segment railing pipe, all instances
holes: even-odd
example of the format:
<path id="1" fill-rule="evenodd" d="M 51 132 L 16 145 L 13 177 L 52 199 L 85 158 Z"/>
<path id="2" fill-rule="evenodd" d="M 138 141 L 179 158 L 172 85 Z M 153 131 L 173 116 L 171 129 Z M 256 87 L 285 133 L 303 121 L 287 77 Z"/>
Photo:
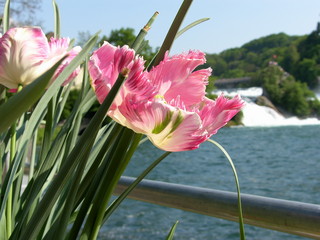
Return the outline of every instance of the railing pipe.
<path id="1" fill-rule="evenodd" d="M 237 198 L 237 194 L 230 192 L 189 186 L 148 180 L 144 180 L 130 193 L 129 198 L 142 201 L 179 209 L 196 213 L 224 219 L 238 222 Z M 246 194 L 241 194 L 244 222 L 247 224 L 297 235 L 310 238 L 320 239 L 320 205 L 264 197 Z M 134 178 L 128 177 L 122 177 L 115 191 L 116 196 L 120 194 L 134 181 Z"/>

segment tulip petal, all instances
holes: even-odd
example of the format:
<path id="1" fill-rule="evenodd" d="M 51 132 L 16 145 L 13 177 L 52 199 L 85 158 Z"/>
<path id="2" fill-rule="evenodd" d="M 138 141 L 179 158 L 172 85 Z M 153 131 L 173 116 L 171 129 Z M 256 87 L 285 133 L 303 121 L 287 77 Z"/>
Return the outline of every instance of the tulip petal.
<path id="1" fill-rule="evenodd" d="M 113 46 L 107 42 L 105 42 L 104 45 L 94 52 L 90 58 L 89 62 L 89 66 L 88 70 L 91 77 L 91 84 L 96 93 L 99 102 L 102 103 L 105 98 L 108 94 L 111 88 L 117 79 L 122 70 L 126 68 L 130 68 L 134 57 L 134 50 L 130 49 L 126 46 L 121 48 Z"/>
<path id="2" fill-rule="evenodd" d="M 201 120 L 197 114 L 195 113 L 184 111 L 171 106 L 161 101 L 149 101 L 145 103 L 142 102 L 133 104 L 127 97 L 127 101 L 122 104 L 119 109 L 121 113 L 121 117 L 113 115 L 110 116 L 114 119 L 118 119 L 122 118 L 124 122 L 120 123 L 130 128 L 136 132 L 146 134 L 152 143 L 160 149 L 173 152 L 191 150 L 198 148 L 200 143 L 206 139 L 206 135 L 195 135 L 201 127 Z"/>
<path id="3" fill-rule="evenodd" d="M 244 105 L 244 102 L 238 95 L 231 99 L 226 98 L 221 94 L 215 101 L 207 98 L 203 102 L 203 108 L 199 112 L 200 118 L 202 119 L 203 127 L 204 131 L 207 131 L 210 136 L 217 133 L 218 130 L 222 127 L 238 113 Z"/>
<path id="4" fill-rule="evenodd" d="M 17 88 L 19 84 L 26 85 L 41 75 L 44 71 L 39 72 L 38 66 L 48 57 L 49 52 L 49 48 L 47 40 L 44 34 L 40 28 L 23 27 L 25 28 L 13 28 L 8 30 L 0 39 L 0 84 L 1 84 L 9 88 Z"/>
<path id="5" fill-rule="evenodd" d="M 178 96 L 180 96 L 180 101 L 184 103 L 188 107 L 201 101 L 205 95 L 205 86 L 208 82 L 208 78 L 211 74 L 211 69 L 206 69 L 200 70 L 193 72 L 196 67 L 204 63 L 205 63 L 205 58 L 203 53 L 199 51 L 190 51 L 184 54 L 176 55 L 170 58 L 167 55 L 165 58 L 159 65 L 155 67 L 150 71 L 148 76 L 154 85 L 158 86 L 158 90 L 160 95 L 164 96 L 165 100 L 169 102 L 176 98 Z"/>

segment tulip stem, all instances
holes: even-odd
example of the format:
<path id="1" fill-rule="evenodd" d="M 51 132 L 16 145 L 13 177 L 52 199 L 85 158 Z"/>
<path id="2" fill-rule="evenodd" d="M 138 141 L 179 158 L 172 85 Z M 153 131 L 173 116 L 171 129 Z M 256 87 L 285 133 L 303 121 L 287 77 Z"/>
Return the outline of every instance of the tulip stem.
<path id="1" fill-rule="evenodd" d="M 151 17 L 147 23 L 140 31 L 131 47 L 136 51 L 138 51 L 139 48 L 144 39 L 151 27 L 151 26 L 155 20 L 159 13 L 157 12 L 155 12 L 152 17 Z"/>
<path id="2" fill-rule="evenodd" d="M 127 196 L 148 174 L 165 158 L 172 152 L 166 152 L 163 154 L 145 169 L 135 180 L 130 186 L 128 186 L 126 190 L 109 206 L 104 214 L 103 223 L 109 218 L 114 211 Z"/>
<path id="3" fill-rule="evenodd" d="M 12 232 L 12 200 L 13 194 L 12 187 L 11 185 L 8 195 L 6 210 L 6 220 L 7 234 L 8 238 L 11 234 Z M 12 165 L 15 153 L 16 145 L 16 123 L 14 123 L 11 128 L 11 132 L 10 153 L 10 159 L 8 169 Z"/>
<path id="4" fill-rule="evenodd" d="M 124 128 L 124 131 L 120 139 L 118 144 L 114 146 L 111 155 L 111 161 L 109 166 L 104 176 L 102 177 L 100 186 L 99 186 L 95 197 L 93 201 L 92 208 L 88 216 L 87 221 L 84 227 L 80 240 L 95 239 L 97 238 L 99 230 L 103 222 L 104 214 L 114 189 L 117 183 L 129 162 L 132 156 L 139 144 L 141 138 L 141 134 L 135 134 L 131 129 Z"/>
<path id="5" fill-rule="evenodd" d="M 245 234 L 244 224 L 243 217 L 242 209 L 241 198 L 240 186 L 236 169 L 230 156 L 224 148 L 217 142 L 211 139 L 208 139 L 207 141 L 217 146 L 224 154 L 227 158 L 232 169 L 234 176 L 237 190 L 238 202 L 239 223 L 240 237 L 241 240 L 245 240 L 246 239 Z"/>
<path id="6" fill-rule="evenodd" d="M 186 15 L 188 10 L 192 3 L 192 0 L 184 0 L 172 24 L 168 32 L 160 49 L 152 65 L 153 66 L 155 66 L 159 64 L 163 59 L 165 55 L 166 51 L 169 51 L 173 43 L 175 38 L 184 18 Z"/>
<path id="7" fill-rule="evenodd" d="M 12 226 L 14 225 L 13 223 L 12 212 L 13 192 L 12 185 L 11 185 L 9 190 L 8 195 L 6 210 L 6 221 L 7 237 L 9 238 L 12 232 Z M 14 160 L 16 149 L 16 128 L 17 122 L 14 122 L 12 126 L 10 131 L 11 131 L 10 150 L 10 157 L 8 167 L 9 170 Z M 19 85 L 17 91 L 18 92 L 23 88 L 21 87 L 23 86 Z"/>

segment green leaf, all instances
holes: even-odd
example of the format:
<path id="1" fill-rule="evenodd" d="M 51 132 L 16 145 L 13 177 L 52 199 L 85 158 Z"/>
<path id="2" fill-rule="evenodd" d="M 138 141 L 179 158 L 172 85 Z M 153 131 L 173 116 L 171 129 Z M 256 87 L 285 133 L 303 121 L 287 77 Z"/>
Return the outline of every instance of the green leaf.
<path id="1" fill-rule="evenodd" d="M 78 98 L 77 102 L 81 102 L 74 106 L 73 110 L 69 117 L 63 125 L 60 131 L 51 145 L 50 149 L 46 158 L 41 160 L 40 165 L 38 160 L 38 168 L 35 173 L 35 177 L 34 181 L 30 182 L 27 187 L 22 196 L 23 206 L 20 221 L 24 221 L 24 220 L 27 215 L 32 215 L 29 210 L 31 206 L 36 200 L 44 189 L 46 181 L 50 182 L 53 178 L 52 169 L 57 168 L 60 164 L 65 152 L 69 153 L 69 149 L 71 150 L 72 148 L 67 141 L 68 136 L 73 135 L 73 132 L 78 132 L 77 128 L 74 127 L 77 120 L 82 117 L 81 113 L 84 108 L 84 113 L 87 108 L 83 103 L 88 103 L 87 97 L 91 97 L 89 93 L 84 95 L 79 95 L 80 101 Z"/>
<path id="2" fill-rule="evenodd" d="M 245 240 L 246 239 L 245 234 L 244 224 L 243 217 L 241 199 L 241 195 L 240 186 L 236 169 L 232 160 L 230 156 L 224 148 L 217 142 L 211 139 L 208 139 L 209 142 L 212 143 L 218 147 L 224 154 L 227 158 L 232 169 L 234 176 L 237 190 L 238 202 L 239 221 L 240 237 L 241 240 Z"/>
<path id="3" fill-rule="evenodd" d="M 154 61 L 153 66 L 155 66 L 159 64 L 163 59 L 166 52 L 166 51 L 170 50 L 171 47 L 173 43 L 177 33 L 181 25 L 183 20 L 186 15 L 189 8 L 191 6 L 192 0 L 184 0 L 172 24 L 169 30 L 161 47 Z"/>
<path id="4" fill-rule="evenodd" d="M 71 62 L 55 80 L 47 90 L 37 105 L 32 114 L 29 120 L 26 125 L 23 135 L 22 135 L 13 166 L 12 165 L 12 170 L 8 176 L 7 174 L 8 179 L 6 187 L 6 193 L 1 200 L 2 202 L 0 214 L 2 214 L 5 205 L 4 203 L 7 198 L 7 193 L 12 183 L 14 176 L 17 171 L 23 155 L 24 150 L 27 146 L 28 142 L 36 130 L 43 116 L 48 104 L 51 99 L 56 93 L 65 79 L 73 72 L 75 68 L 81 64 L 81 63 L 96 44 L 98 37 L 96 33 L 86 44 L 81 51 Z M 18 232 L 16 227 L 14 234 Z M 20 94 L 23 92 L 21 90 Z"/>
<path id="5" fill-rule="evenodd" d="M 165 158 L 172 152 L 166 152 L 157 159 L 140 174 L 135 180 L 119 197 L 109 206 L 104 215 L 103 222 L 105 222 L 111 215 L 121 203 L 129 194 L 150 172 Z"/>
<path id="6" fill-rule="evenodd" d="M 4 86 L 0 85 L 0 105 L 5 102 L 6 94 L 6 88 Z"/>
<path id="7" fill-rule="evenodd" d="M 176 228 L 179 222 L 180 221 L 176 221 L 176 222 L 172 227 L 166 239 L 168 240 L 172 240 L 173 239 Z"/>
<path id="8" fill-rule="evenodd" d="M 10 2 L 12 1 L 8 0 L 7 0 L 5 4 L 3 15 L 3 33 L 7 32 L 8 28 L 9 30 L 10 13 Z"/>
<path id="9" fill-rule="evenodd" d="M 80 239 L 85 239 L 89 236 L 89 239 L 96 239 L 99 229 L 100 229 L 104 214 L 104 210 L 107 206 L 114 189 L 120 177 L 128 163 L 131 157 L 128 149 L 134 147 L 137 134 L 135 134 L 131 129 L 125 128 L 120 134 L 120 138 L 112 148 L 109 156 L 106 156 L 111 159 L 108 167 L 106 172 L 103 176 L 99 185 L 94 187 L 98 190 L 96 190 L 95 196 L 92 203 L 92 207 L 89 214 L 83 229 Z M 139 142 L 138 140 L 136 146 L 137 146 Z M 109 186 L 106 189 L 105 186 Z"/>
<path id="10" fill-rule="evenodd" d="M 55 71 L 62 62 L 64 58 L 63 58 L 50 69 L 45 73 L 39 77 L 33 82 L 16 94 L 8 99 L 8 101 L 0 106 L 0 116 L 6 116 L 1 119 L 0 126 L 0 134 L 6 130 L 24 113 L 42 96 Z"/>
<path id="11" fill-rule="evenodd" d="M 54 13 L 54 37 L 56 38 L 60 38 L 60 15 L 58 6 L 55 0 L 52 1 Z"/>
<path id="12" fill-rule="evenodd" d="M 105 156 L 108 152 L 111 146 L 120 139 L 120 132 L 123 128 L 120 124 L 113 122 L 112 121 L 109 125 L 113 126 L 106 129 L 108 130 L 103 132 L 101 140 L 97 142 L 95 148 L 91 151 L 90 157 L 88 161 L 89 166 L 90 158 L 94 157 L 91 161 L 93 161 L 82 180 L 80 185 L 76 202 L 75 208 L 81 204 L 81 206 L 77 214 L 74 224 L 70 230 L 69 235 L 67 239 L 76 239 L 80 230 L 87 213 L 91 206 L 91 202 L 94 196 L 97 187 L 101 181 L 102 174 L 105 174 L 109 161 Z"/>
<path id="13" fill-rule="evenodd" d="M 0 116 L 6 116 L 0 123 L 0 129 L 5 130 L 11 125 L 25 112 L 40 98 L 53 75 L 55 71 L 64 59 L 64 58 L 57 62 L 54 66 L 28 86 L 18 93 L 12 97 L 4 104 L 0 106 Z M 1 187 L 2 190 L 1 195 L 3 196 L 1 205 L 0 216 L 2 216 L 14 179 L 18 168 L 22 161 L 13 161 L 13 164 L 10 168 L 7 175 L 4 183 Z M 21 156 L 23 156 L 25 152 L 20 152 Z"/>
<path id="14" fill-rule="evenodd" d="M 159 13 L 157 12 L 153 14 L 153 15 L 149 20 L 145 26 L 141 29 L 132 46 L 132 48 L 137 52 L 140 47 L 140 46 L 143 42 L 144 39 L 148 32 L 151 27 L 151 26 L 155 20 L 155 19 Z"/>
<path id="15" fill-rule="evenodd" d="M 176 35 L 175 38 L 176 39 L 180 36 L 185 32 L 199 24 L 203 22 L 207 21 L 211 18 L 203 18 L 201 19 L 200 19 L 188 25 L 182 29 L 180 30 L 179 31 Z"/>
<path id="16" fill-rule="evenodd" d="M 0 216 L 0 239 L 8 239 L 6 231 L 6 218 L 4 214 L 1 218 Z"/>
<path id="17" fill-rule="evenodd" d="M 124 77 L 120 76 L 114 85 L 106 98 L 90 122 L 88 126 L 84 132 L 79 139 L 76 145 L 68 156 L 55 178 L 52 180 L 50 185 L 39 204 L 38 204 L 32 217 L 25 228 L 21 229 L 24 231 L 20 234 L 23 238 L 32 239 L 36 238 L 50 213 L 51 209 L 52 208 L 62 192 L 64 187 L 68 184 L 68 180 L 73 172 L 73 171 L 78 164 L 83 161 L 87 161 L 92 147 L 94 143 L 94 141 L 108 110 L 125 79 Z"/>

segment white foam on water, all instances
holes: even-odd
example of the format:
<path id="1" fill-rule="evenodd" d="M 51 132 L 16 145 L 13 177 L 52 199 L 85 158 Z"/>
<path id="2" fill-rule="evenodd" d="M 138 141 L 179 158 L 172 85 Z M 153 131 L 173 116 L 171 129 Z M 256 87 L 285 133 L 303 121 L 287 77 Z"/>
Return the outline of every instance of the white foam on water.
<path id="1" fill-rule="evenodd" d="M 244 126 L 256 127 L 261 126 L 287 126 L 310 125 L 320 125 L 320 120 L 314 118 L 300 119 L 296 117 L 291 117 L 287 118 L 273 109 L 265 106 L 260 106 L 256 104 L 248 98 L 254 98 L 262 95 L 262 88 L 256 87 L 244 89 L 233 89 L 225 91 L 221 90 L 216 91 L 213 93 L 218 95 L 222 93 L 226 96 L 232 96 L 239 95 L 246 101 L 246 105 L 243 109 L 243 118 L 242 123 L 243 121 Z"/>

